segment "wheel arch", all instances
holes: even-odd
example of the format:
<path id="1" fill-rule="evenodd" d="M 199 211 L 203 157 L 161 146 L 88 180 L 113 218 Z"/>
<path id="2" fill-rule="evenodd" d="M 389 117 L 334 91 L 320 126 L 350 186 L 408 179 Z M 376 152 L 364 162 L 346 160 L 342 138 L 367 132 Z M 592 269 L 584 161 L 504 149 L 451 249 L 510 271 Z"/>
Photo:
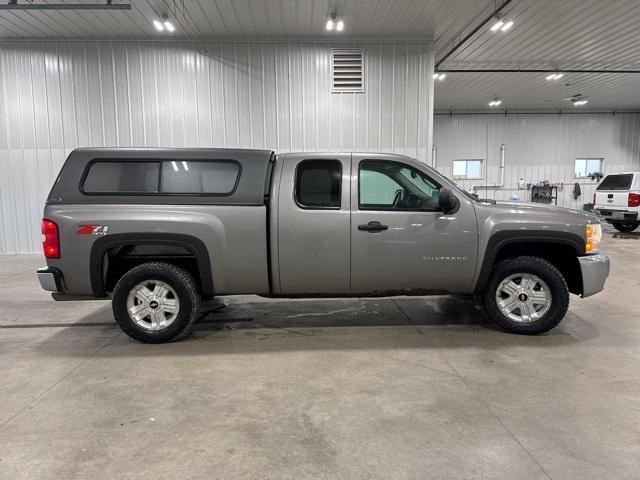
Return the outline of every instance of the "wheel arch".
<path id="1" fill-rule="evenodd" d="M 538 256 L 549 261 L 560 270 L 568 284 L 571 293 L 582 294 L 582 277 L 580 267 L 577 258 L 585 253 L 585 240 L 579 235 L 569 232 L 520 231 L 505 230 L 496 233 L 489 238 L 474 290 L 475 295 L 484 291 L 495 265 L 504 259 L 522 255 Z"/>
<path id="2" fill-rule="evenodd" d="M 142 232 L 136 233 L 111 234 L 96 240 L 92 246 L 90 254 L 90 276 L 91 286 L 94 296 L 100 298 L 105 298 L 107 294 L 105 287 L 105 257 L 110 250 L 119 247 L 153 245 L 171 246 L 180 247 L 188 251 L 195 258 L 202 292 L 203 295 L 212 296 L 214 292 L 211 264 L 208 250 L 205 244 L 199 239 L 191 235 L 155 232 Z"/>

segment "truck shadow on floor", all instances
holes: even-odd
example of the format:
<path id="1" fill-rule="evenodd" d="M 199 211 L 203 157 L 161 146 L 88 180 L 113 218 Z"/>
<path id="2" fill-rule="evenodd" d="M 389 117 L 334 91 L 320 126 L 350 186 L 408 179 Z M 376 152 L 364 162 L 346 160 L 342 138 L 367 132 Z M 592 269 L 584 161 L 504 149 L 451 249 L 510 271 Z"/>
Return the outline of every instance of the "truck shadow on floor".
<path id="1" fill-rule="evenodd" d="M 417 326 L 440 325 L 481 325 L 491 328 L 488 318 L 470 300 L 447 297 L 394 297 L 392 298 L 347 298 L 339 299 L 275 300 L 244 303 L 238 303 L 232 300 L 229 304 L 211 305 L 211 311 L 204 311 L 195 328 L 200 330 L 232 328 L 236 330 L 262 328 L 318 328 L 372 326 Z"/>
<path id="2" fill-rule="evenodd" d="M 612 237 L 618 239 L 631 239 L 636 240 L 640 239 L 640 232 L 629 232 L 625 233 L 621 232 L 617 232 L 619 233 L 614 233 L 613 232 Z"/>
<path id="3" fill-rule="evenodd" d="M 552 348 L 578 343 L 597 336 L 598 332 L 593 323 L 570 311 L 561 325 L 550 332 L 536 337 L 514 335 L 499 331 L 472 302 L 452 297 L 403 297 L 367 299 L 293 300 L 262 300 L 241 302 L 230 297 L 224 307 L 205 312 L 195 325 L 193 335 L 184 341 L 161 345 L 143 345 L 132 340 L 120 331 L 107 306 L 70 324 L 60 324 L 57 332 L 39 345 L 39 349 L 54 355 L 70 356 L 87 354 L 84 348 L 69 348 L 69 341 L 76 347 L 100 344 L 108 345 L 105 355 L 126 356 L 167 355 L 173 356 L 206 355 L 241 353 L 328 350 L 363 350 L 468 348 L 497 349 L 516 346 Z"/>
<path id="4" fill-rule="evenodd" d="M 438 336 L 434 327 L 468 327 L 455 329 L 459 333 L 468 333 L 472 336 L 480 332 L 487 334 L 495 333 L 512 339 L 508 343 L 517 344 L 520 338 L 525 344 L 530 337 L 506 334 L 495 327 L 482 310 L 469 299 L 444 296 L 440 297 L 408 297 L 287 301 L 282 300 L 240 304 L 232 303 L 204 314 L 194 327 L 194 334 L 203 337 L 210 331 L 249 332 L 260 329 L 270 329 L 273 334 L 282 333 L 318 334 L 322 335 L 343 334 L 350 328 L 360 332 L 375 331 L 377 327 L 389 333 L 394 331 L 413 332 Z M 575 313 L 569 312 L 561 326 L 541 336 L 568 336 L 573 342 L 579 339 L 563 329 L 563 325 L 580 321 L 580 341 L 595 336 L 596 332 Z"/>

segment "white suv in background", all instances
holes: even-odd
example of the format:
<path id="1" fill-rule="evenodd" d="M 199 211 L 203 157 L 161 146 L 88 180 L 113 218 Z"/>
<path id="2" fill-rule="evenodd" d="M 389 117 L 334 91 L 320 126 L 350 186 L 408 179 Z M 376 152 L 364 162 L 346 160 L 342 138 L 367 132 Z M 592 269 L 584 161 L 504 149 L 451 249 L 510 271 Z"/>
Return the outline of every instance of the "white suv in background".
<path id="1" fill-rule="evenodd" d="M 614 226 L 618 230 L 622 232 L 630 232 L 636 229 L 640 224 L 640 172 L 623 172 L 607 175 L 598 186 L 594 195 L 594 212 L 600 214 L 606 221 Z"/>

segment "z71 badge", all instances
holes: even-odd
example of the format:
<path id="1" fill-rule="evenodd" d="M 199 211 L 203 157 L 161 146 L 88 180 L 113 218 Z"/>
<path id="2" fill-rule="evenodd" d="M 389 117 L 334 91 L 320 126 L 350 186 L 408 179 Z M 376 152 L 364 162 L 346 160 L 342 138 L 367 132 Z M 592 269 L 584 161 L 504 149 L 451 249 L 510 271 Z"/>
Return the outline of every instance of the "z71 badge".
<path id="1" fill-rule="evenodd" d="M 106 235 L 110 226 L 104 225 L 79 225 L 80 228 L 77 230 L 76 234 L 83 235 L 92 235 L 99 236 Z"/>

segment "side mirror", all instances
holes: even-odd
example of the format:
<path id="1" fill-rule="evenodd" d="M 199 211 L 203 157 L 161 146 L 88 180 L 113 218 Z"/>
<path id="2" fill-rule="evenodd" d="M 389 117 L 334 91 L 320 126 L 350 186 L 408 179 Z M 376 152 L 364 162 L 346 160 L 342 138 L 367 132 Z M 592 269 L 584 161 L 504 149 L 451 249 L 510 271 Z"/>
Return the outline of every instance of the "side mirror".
<path id="1" fill-rule="evenodd" d="M 439 191 L 439 206 L 442 212 L 446 214 L 451 213 L 455 213 L 459 207 L 460 203 L 456 196 L 448 189 L 444 188 Z"/>

